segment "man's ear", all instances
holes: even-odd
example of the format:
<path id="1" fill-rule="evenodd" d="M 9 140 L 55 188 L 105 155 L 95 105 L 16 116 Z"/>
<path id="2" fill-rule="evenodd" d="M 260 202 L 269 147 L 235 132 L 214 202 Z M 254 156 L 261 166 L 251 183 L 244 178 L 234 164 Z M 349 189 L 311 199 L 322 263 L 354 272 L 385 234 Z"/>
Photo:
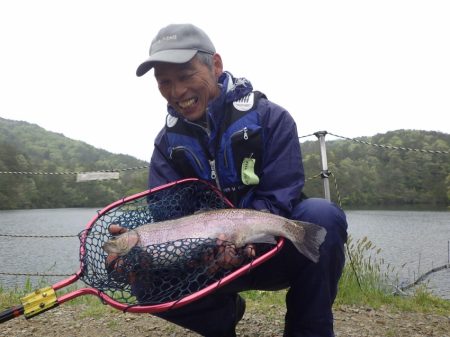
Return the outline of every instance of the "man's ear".
<path id="1" fill-rule="evenodd" d="M 215 76 L 218 79 L 223 72 L 223 63 L 221 57 L 218 53 L 215 53 L 213 56 L 213 64 Z"/>

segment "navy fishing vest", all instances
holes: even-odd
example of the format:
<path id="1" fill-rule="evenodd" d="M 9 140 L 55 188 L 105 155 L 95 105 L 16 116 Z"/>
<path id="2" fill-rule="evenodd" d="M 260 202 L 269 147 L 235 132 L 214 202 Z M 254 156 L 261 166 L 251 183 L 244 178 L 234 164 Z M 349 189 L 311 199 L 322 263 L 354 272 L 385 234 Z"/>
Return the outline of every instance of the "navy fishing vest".
<path id="1" fill-rule="evenodd" d="M 185 121 L 176 117 L 168 115 L 165 128 L 168 145 L 168 159 L 182 178 L 195 177 L 215 183 L 222 191 L 235 205 L 239 205 L 242 196 L 258 183 L 262 167 L 263 153 L 263 133 L 259 114 L 257 110 L 259 99 L 267 97 L 260 92 L 255 91 L 242 98 L 227 105 L 218 129 L 213 131 L 210 136 L 207 129 L 197 124 Z"/>

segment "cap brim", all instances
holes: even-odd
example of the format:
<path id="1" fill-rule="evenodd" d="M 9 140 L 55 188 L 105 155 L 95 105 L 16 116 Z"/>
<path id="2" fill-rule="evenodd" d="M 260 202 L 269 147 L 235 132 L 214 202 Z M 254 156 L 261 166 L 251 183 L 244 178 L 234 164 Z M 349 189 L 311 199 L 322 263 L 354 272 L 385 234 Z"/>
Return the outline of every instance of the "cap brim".
<path id="1" fill-rule="evenodd" d="M 141 76 L 148 72 L 157 62 L 176 63 L 180 64 L 185 63 L 189 61 L 194 57 L 198 50 L 186 49 L 177 49 L 175 50 L 166 50 L 158 52 L 154 54 L 148 59 L 141 64 L 139 66 L 136 71 L 136 76 Z"/>

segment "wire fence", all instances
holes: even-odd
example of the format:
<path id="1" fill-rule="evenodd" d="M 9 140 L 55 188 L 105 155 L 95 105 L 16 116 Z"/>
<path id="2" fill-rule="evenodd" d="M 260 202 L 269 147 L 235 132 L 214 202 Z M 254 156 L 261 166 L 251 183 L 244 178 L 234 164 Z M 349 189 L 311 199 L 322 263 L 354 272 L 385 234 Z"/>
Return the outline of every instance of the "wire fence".
<path id="1" fill-rule="evenodd" d="M 325 131 L 320 131 L 315 133 L 299 136 L 299 139 L 315 136 L 319 133 L 327 134 L 332 136 L 357 143 L 366 145 L 378 148 L 394 150 L 405 151 L 419 152 L 423 153 L 436 154 L 450 154 L 450 152 L 448 151 L 431 150 L 403 147 L 401 147 L 390 145 L 377 144 L 353 138 L 346 137 L 329 132 Z M 0 174 L 13 175 L 77 175 L 87 172 L 80 171 L 56 172 L 43 172 L 21 171 L 0 171 Z M 143 166 L 132 167 L 120 169 L 102 170 L 94 171 L 97 172 L 110 173 L 115 172 L 119 172 L 134 171 L 138 170 L 147 169 L 151 166 L 145 165 Z"/>

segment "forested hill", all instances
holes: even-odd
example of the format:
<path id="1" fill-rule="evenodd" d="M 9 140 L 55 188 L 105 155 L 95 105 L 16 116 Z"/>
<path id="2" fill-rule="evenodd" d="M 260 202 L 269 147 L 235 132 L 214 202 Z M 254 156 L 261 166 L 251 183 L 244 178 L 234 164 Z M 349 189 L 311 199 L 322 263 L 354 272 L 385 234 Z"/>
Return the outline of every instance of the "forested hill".
<path id="1" fill-rule="evenodd" d="M 146 189 L 147 169 L 139 169 L 120 172 L 120 180 L 111 180 L 80 182 L 76 183 L 76 174 L 70 174 L 74 172 L 87 172 L 105 170 L 119 170 L 129 168 L 148 166 L 148 163 L 128 155 L 116 154 L 97 148 L 80 141 L 70 139 L 61 134 L 50 132 L 34 124 L 0 118 L 0 172 L 28 172 L 65 173 L 69 174 L 39 174 L 35 175 L 25 174 L 0 174 L 0 209 L 47 208 L 72 207 L 102 207 L 120 198 Z"/>
<path id="2" fill-rule="evenodd" d="M 445 133 L 415 130 L 397 130 L 369 137 L 362 137 L 355 140 L 327 140 L 326 145 L 329 170 L 333 175 L 329 179 L 332 200 L 336 200 L 339 192 L 343 205 L 350 206 L 373 206 L 394 207 L 406 205 L 413 206 L 425 206 L 450 207 L 450 135 Z M 321 172 L 321 165 L 319 141 L 302 142 L 302 147 L 306 176 L 310 178 Z M 323 196 L 323 185 L 320 179 L 307 180 L 305 190 L 308 195 Z"/>
<path id="3" fill-rule="evenodd" d="M 113 154 L 101 149 L 97 149 L 83 142 L 70 139 L 61 134 L 50 132 L 36 125 L 25 122 L 8 120 L 0 118 L 0 172 L 22 172 L 65 173 L 69 174 L 12 174 L 0 173 L 0 209 L 79 207 L 102 207 L 120 198 L 146 189 L 147 169 L 140 169 L 120 171 L 120 180 L 76 182 L 76 175 L 72 172 L 83 172 L 107 170 L 120 170 L 138 167 L 146 167 L 148 163 L 127 155 Z M 330 181 L 332 200 L 337 201 L 337 191 L 339 191 L 343 206 L 352 206 L 357 207 L 419 205 L 447 207 L 450 203 L 450 135 L 445 133 L 410 130 L 398 130 L 383 134 L 351 140 L 326 138 L 327 153 L 329 170 L 332 174 Z M 302 150 L 307 180 L 305 190 L 307 196 L 323 196 L 323 186 L 320 178 L 310 179 L 322 172 L 319 142 L 315 138 L 307 141 L 302 140 Z M 391 148 L 392 146 L 422 150 L 414 151 Z M 334 188 L 336 179 L 338 189 Z"/>

